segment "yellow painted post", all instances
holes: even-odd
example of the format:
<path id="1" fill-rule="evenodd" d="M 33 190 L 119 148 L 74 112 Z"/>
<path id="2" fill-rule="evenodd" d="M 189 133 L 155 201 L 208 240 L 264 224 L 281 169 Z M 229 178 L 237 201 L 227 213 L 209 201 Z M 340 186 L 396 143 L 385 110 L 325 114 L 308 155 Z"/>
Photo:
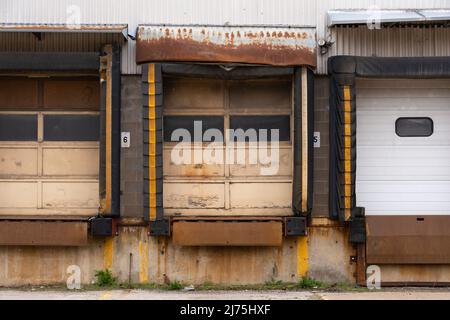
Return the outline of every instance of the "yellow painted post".
<path id="1" fill-rule="evenodd" d="M 308 271 L 308 238 L 307 236 L 297 237 L 297 272 L 298 278 L 301 278 L 306 276 Z"/>
<path id="2" fill-rule="evenodd" d="M 344 212 L 346 221 L 351 218 L 351 202 L 352 198 L 351 191 L 352 184 L 351 173 L 351 134 L 352 129 L 351 125 L 351 95 L 349 86 L 345 86 L 344 89 L 344 150 L 345 148 L 344 157 L 344 173 L 345 177 L 344 200 Z"/>
<path id="3" fill-rule="evenodd" d="M 105 239 L 104 246 L 104 269 L 112 269 L 113 263 L 113 257 L 114 237 L 109 237 Z"/>
<path id="4" fill-rule="evenodd" d="M 139 241 L 139 271 L 139 279 L 140 283 L 148 283 L 148 278 L 149 258 L 149 249 L 148 242 L 144 241 Z"/>
<path id="5" fill-rule="evenodd" d="M 149 99 L 148 103 L 149 107 L 148 115 L 149 121 L 148 127 L 149 133 L 149 144 L 148 148 L 149 160 L 148 172 L 149 176 L 149 216 L 150 220 L 155 220 L 156 216 L 156 145 L 157 141 L 156 136 L 156 102 L 155 71 L 155 64 L 149 64 L 148 69 L 148 93 Z"/>

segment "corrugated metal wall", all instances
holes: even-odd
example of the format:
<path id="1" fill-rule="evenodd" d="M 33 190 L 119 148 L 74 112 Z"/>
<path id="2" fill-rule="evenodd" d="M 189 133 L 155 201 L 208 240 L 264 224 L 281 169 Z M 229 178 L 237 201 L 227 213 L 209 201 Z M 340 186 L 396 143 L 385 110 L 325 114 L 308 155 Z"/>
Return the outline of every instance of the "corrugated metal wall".
<path id="1" fill-rule="evenodd" d="M 367 39 L 363 36 L 355 36 L 352 40 L 352 33 L 348 30 L 343 32 L 341 29 L 329 29 L 327 25 L 327 13 L 329 10 L 368 9 L 374 6 L 380 9 L 446 9 L 450 8 L 450 0 L 324 0 L 317 1 L 316 16 L 317 38 L 331 39 L 335 44 L 328 53 L 322 56 L 318 52 L 318 57 L 317 72 L 322 73 L 327 73 L 327 61 L 330 56 L 341 54 L 364 55 L 364 52 L 372 52 L 366 55 L 372 55 L 375 33 L 366 33 Z M 387 33 L 394 29 L 390 29 L 377 32 L 377 50 L 375 54 L 382 56 L 390 52 L 389 55 L 395 55 L 395 52 L 400 52 L 402 51 L 392 48 L 398 45 L 391 41 L 396 37 L 404 37 L 405 30 L 397 32 L 402 35 L 395 35 L 390 36 L 391 42 L 381 43 Z M 446 38 L 449 42 L 448 33 L 440 31 L 435 33 L 437 37 Z M 350 41 L 358 41 L 352 45 L 352 49 L 348 47 Z M 364 33 L 362 27 L 358 32 Z M 417 43 L 412 46 L 417 48 Z M 402 44 L 405 45 L 405 39 Z M 408 50 L 406 47 L 402 50 Z M 414 33 L 414 31 L 409 32 Z"/>
<path id="2" fill-rule="evenodd" d="M 68 52 L 84 52 L 82 51 L 92 52 L 99 51 L 103 45 L 118 42 L 122 42 L 123 36 L 119 34 L 106 33 L 104 34 L 88 33 L 84 34 L 76 33 L 43 33 L 40 40 L 31 33 L 15 32 L 4 32 L 0 34 L 0 51 L 24 51 L 43 52 L 47 51 Z"/>
<path id="3" fill-rule="evenodd" d="M 266 25 L 270 26 L 281 25 L 302 26 L 306 27 L 317 26 L 317 38 L 327 37 L 330 32 L 327 27 L 327 11 L 331 9 L 368 9 L 372 4 L 384 9 L 413 8 L 450 8 L 450 0 L 319 0 L 226 0 L 129 0 L 94 0 L 0 0 L 0 21 L 6 23 L 61 23 L 72 22 L 77 19 L 78 11 L 80 23 L 125 23 L 129 25 L 129 29 L 132 34 L 138 24 L 196 24 L 219 25 Z M 135 73 L 139 72 L 134 61 L 135 43 L 130 40 L 124 49 L 123 54 L 122 67 L 123 73 Z M 329 55 L 319 56 L 318 65 L 318 72 L 326 72 L 326 61 Z M 330 53 L 340 53 L 338 49 L 333 49 Z M 362 41 L 369 46 L 372 41 Z M 371 50 L 369 47 L 361 50 Z M 439 36 L 445 37 L 447 33 Z"/>
<path id="4" fill-rule="evenodd" d="M 446 56 L 450 55 L 450 27 L 434 26 L 398 27 L 388 28 L 384 28 L 380 30 L 370 30 L 363 26 L 357 27 L 341 27 L 333 29 L 333 38 L 337 40 L 332 48 L 332 55 L 348 55 L 373 56 L 384 56 L 388 57 L 397 56 L 402 56 L 406 57 L 415 56 Z"/>

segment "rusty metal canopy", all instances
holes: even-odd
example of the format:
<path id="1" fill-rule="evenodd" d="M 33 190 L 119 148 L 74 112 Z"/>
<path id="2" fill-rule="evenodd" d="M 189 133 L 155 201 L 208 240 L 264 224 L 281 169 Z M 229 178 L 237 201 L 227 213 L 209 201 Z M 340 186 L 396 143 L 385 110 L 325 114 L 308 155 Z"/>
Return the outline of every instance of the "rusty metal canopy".
<path id="1" fill-rule="evenodd" d="M 283 66 L 308 65 L 316 67 L 316 36 L 314 28 L 289 27 L 241 26 L 178 26 L 142 25 L 138 27 L 136 57 L 137 63 L 160 62 L 168 61 L 177 62 L 235 63 Z"/>
<path id="2" fill-rule="evenodd" d="M 0 23 L 0 32 L 64 32 L 87 33 L 121 33 L 127 40 L 128 32 L 128 25 L 126 24 L 58 24 L 48 24 L 6 23 Z"/>

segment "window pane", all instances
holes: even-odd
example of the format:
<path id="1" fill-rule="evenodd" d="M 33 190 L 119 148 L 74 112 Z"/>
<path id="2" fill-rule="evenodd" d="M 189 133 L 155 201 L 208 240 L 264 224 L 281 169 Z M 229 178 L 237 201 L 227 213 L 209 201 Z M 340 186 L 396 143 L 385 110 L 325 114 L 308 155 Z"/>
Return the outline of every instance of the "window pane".
<path id="1" fill-rule="evenodd" d="M 258 141 L 271 141 L 271 136 L 274 134 L 272 130 L 279 129 L 279 141 L 290 141 L 290 116 L 286 115 L 281 115 L 259 116 L 252 115 L 250 116 L 230 116 L 230 129 L 236 130 L 241 129 L 245 131 L 250 134 L 253 128 L 256 132 Z M 246 141 L 254 141 L 253 137 L 246 137 Z M 262 134 L 265 129 L 266 135 Z M 261 133 L 260 130 L 264 130 Z M 236 138 L 233 139 L 236 141 Z"/>
<path id="2" fill-rule="evenodd" d="M 189 132 L 191 141 L 200 141 L 204 140 L 203 135 L 207 129 L 216 129 L 220 131 L 221 136 L 215 141 L 223 141 L 224 122 L 224 118 L 221 116 L 164 116 L 163 127 L 164 125 L 164 141 L 168 142 L 173 141 L 180 141 L 183 139 L 178 139 L 178 137 L 173 137 L 176 139 L 172 140 L 172 135 L 175 130 L 180 129 L 184 129 Z M 199 140 L 194 134 L 194 123 L 197 127 L 197 132 L 201 135 Z M 208 142 L 210 140 L 205 140 Z"/>
<path id="3" fill-rule="evenodd" d="M 44 115 L 44 140 L 49 141 L 99 141 L 99 115 Z"/>
<path id="4" fill-rule="evenodd" d="M 0 141 L 37 141 L 37 115 L 5 115 L 1 114 L 0 117 Z"/>
<path id="5" fill-rule="evenodd" d="M 396 134 L 401 137 L 430 137 L 433 133 L 434 127 L 432 119 L 425 117 L 421 118 L 417 117 L 411 117 L 409 118 L 401 118 L 397 119 L 396 124 Z"/>

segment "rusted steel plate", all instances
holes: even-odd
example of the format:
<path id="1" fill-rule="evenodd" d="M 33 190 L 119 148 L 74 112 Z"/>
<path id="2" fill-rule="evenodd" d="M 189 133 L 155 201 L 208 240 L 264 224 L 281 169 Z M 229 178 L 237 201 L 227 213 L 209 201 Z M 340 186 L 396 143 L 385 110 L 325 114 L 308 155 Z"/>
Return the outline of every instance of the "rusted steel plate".
<path id="1" fill-rule="evenodd" d="M 265 222 L 251 222 L 199 221 L 173 221 L 173 244 L 181 246 L 281 246 L 282 242 L 282 222 L 275 221 Z"/>
<path id="2" fill-rule="evenodd" d="M 88 244 L 88 223 L 79 221 L 29 221 L 25 220 L 19 221 L 12 221 L 0 220 L 0 245 L 13 245 L 36 246 L 83 246 Z"/>
<path id="3" fill-rule="evenodd" d="M 366 252 L 368 264 L 445 264 L 450 263 L 450 222 L 450 216 L 366 216 L 367 230 L 367 237 Z"/>
<path id="4" fill-rule="evenodd" d="M 195 26 L 138 26 L 136 59 L 138 63 L 169 61 L 237 63 L 259 64 L 279 66 L 308 65 L 316 67 L 316 37 L 314 28 L 241 27 Z"/>
<path id="5" fill-rule="evenodd" d="M 170 218 L 174 221 L 245 221 L 249 222 L 254 221 L 258 222 L 265 221 L 283 221 L 283 217 L 275 216 L 241 216 L 243 215 L 235 216 L 227 216 L 220 215 L 216 216 L 174 216 Z"/>

